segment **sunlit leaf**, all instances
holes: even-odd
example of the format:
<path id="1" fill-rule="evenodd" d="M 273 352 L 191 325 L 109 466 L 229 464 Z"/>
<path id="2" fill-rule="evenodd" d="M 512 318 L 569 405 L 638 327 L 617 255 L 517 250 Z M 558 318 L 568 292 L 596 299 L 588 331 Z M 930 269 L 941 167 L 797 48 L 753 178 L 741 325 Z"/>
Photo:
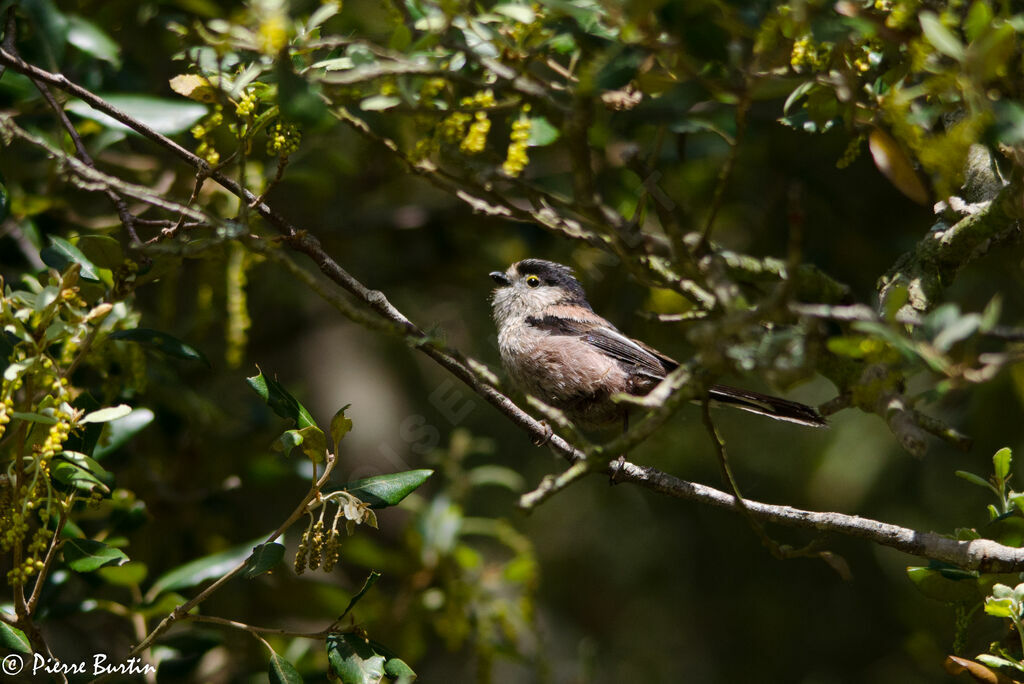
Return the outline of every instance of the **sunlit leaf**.
<path id="1" fill-rule="evenodd" d="M 998 450 L 993 457 L 994 469 L 994 473 L 997 480 L 1006 480 L 1010 472 L 1012 457 L 1012 452 L 1010 448 L 1005 447 Z"/>
<path id="2" fill-rule="evenodd" d="M 185 97 L 198 102 L 209 103 L 215 102 L 217 98 L 217 89 L 203 76 L 196 74 L 180 74 L 173 77 L 169 80 L 169 86 L 175 92 Z"/>
<path id="3" fill-rule="evenodd" d="M 363 501 L 368 503 L 374 508 L 381 508 L 398 504 L 403 499 L 420 486 L 435 472 L 427 468 L 397 473 L 374 476 L 346 483 L 337 489 L 344 489 Z"/>
<path id="4" fill-rule="evenodd" d="M 333 417 L 330 424 L 330 433 L 334 449 L 337 450 L 339 443 L 353 427 L 353 421 L 346 416 L 346 411 L 350 405 L 346 405 L 339 409 Z"/>
<path id="5" fill-rule="evenodd" d="M 99 460 L 118 450 L 154 420 L 155 414 L 149 409 L 143 408 L 133 410 L 127 415 L 107 423 L 105 429 L 105 435 L 93 450 L 93 457 Z"/>
<path id="6" fill-rule="evenodd" d="M 267 572 L 275 567 L 283 558 L 285 551 L 285 547 L 281 544 L 274 542 L 270 542 L 258 546 L 254 548 L 251 555 L 246 559 L 245 568 L 242 572 L 243 577 L 247 579 L 251 579 Z"/>
<path id="7" fill-rule="evenodd" d="M 327 639 L 327 647 L 328 659 L 331 669 L 343 684 L 378 684 L 384 676 L 384 656 L 375 653 L 368 641 L 350 633 L 332 634 Z"/>
<path id="8" fill-rule="evenodd" d="M 549 145 L 557 141 L 561 134 L 559 130 L 555 127 L 544 117 L 531 117 L 530 120 L 531 127 L 527 145 L 531 147 L 537 147 Z"/>
<path id="9" fill-rule="evenodd" d="M 491 11 L 505 16 L 524 24 L 531 24 L 537 16 L 529 5 L 507 3 L 497 5 L 491 8 Z"/>
<path id="10" fill-rule="evenodd" d="M 362 100 L 359 105 L 360 109 L 367 111 L 385 111 L 401 104 L 401 99 L 397 97 L 393 96 L 375 95 Z"/>
<path id="11" fill-rule="evenodd" d="M 986 488 L 995 491 L 990 483 L 982 477 L 966 471 L 958 470 L 954 472 L 956 476 L 978 486 Z"/>
<path id="12" fill-rule="evenodd" d="M 87 259 L 100 268 L 112 270 L 118 268 L 124 262 L 124 254 L 120 244 L 116 239 L 103 235 L 84 235 L 79 237 L 75 245 Z"/>
<path id="13" fill-rule="evenodd" d="M 271 684 L 302 684 L 304 680 L 292 663 L 279 655 L 275 652 L 271 656 L 268 666 L 268 676 Z"/>
<path id="14" fill-rule="evenodd" d="M 129 587 L 140 585 L 145 579 L 148 573 L 148 569 L 145 563 L 134 561 L 130 561 L 120 566 L 109 566 L 100 568 L 97 573 L 104 581 L 112 585 Z"/>
<path id="15" fill-rule="evenodd" d="M 59 236 L 50 236 L 50 246 L 41 251 L 40 256 L 43 262 L 61 272 L 71 263 L 77 263 L 80 267 L 80 276 L 87 280 L 100 282 L 100 276 L 97 268 L 78 248 Z"/>
<path id="16" fill-rule="evenodd" d="M 5 622 L 0 622 L 0 647 L 17 653 L 26 654 L 32 654 L 32 647 L 25 633 L 21 630 L 6 624 Z"/>
<path id="17" fill-rule="evenodd" d="M 938 15 L 930 11 L 921 11 L 918 16 L 923 33 L 929 43 L 942 53 L 959 61 L 964 60 L 965 52 L 963 44 L 947 27 L 943 25 Z"/>
<path id="18" fill-rule="evenodd" d="M 282 385 L 275 380 L 266 377 L 261 372 L 256 376 L 250 377 L 245 380 L 253 390 L 259 394 L 271 409 L 280 417 L 293 420 L 300 429 L 316 425 L 311 415 Z"/>
<path id="19" fill-rule="evenodd" d="M 400 658 L 389 658 L 384 665 L 384 671 L 386 675 L 397 680 L 398 682 L 403 683 L 414 681 L 418 675 Z"/>
<path id="20" fill-rule="evenodd" d="M 120 330 L 110 335 L 110 339 L 122 340 L 137 343 L 164 354 L 185 360 L 198 361 L 210 366 L 205 356 L 198 350 L 167 333 L 146 328 L 135 328 L 126 330 Z"/>
<path id="21" fill-rule="evenodd" d="M 121 64 L 119 44 L 112 39 L 97 25 L 77 15 L 69 15 L 67 39 L 69 43 L 90 56 L 109 63 L 115 68 L 120 69 Z"/>
<path id="22" fill-rule="evenodd" d="M 83 492 L 90 492 L 94 489 L 98 489 L 104 493 L 109 492 L 110 488 L 93 474 L 81 467 L 68 461 L 61 460 L 52 464 L 51 473 L 54 479 L 60 483 Z"/>
<path id="23" fill-rule="evenodd" d="M 941 601 L 948 602 L 978 600 L 978 589 L 974 581 L 977 577 L 977 573 L 968 573 L 962 577 L 948 576 L 941 571 L 930 567 L 907 567 L 907 575 L 917 589 L 930 598 Z"/>
<path id="24" fill-rule="evenodd" d="M 63 558 L 68 567 L 77 572 L 90 572 L 109 565 L 121 565 L 128 562 L 128 557 L 120 550 L 98 541 L 87 539 L 67 539 L 62 546 Z"/>
<path id="25" fill-rule="evenodd" d="M 163 135 L 174 135 L 187 130 L 209 111 L 203 104 L 175 99 L 168 99 L 137 95 L 100 94 L 101 98 L 117 109 Z M 67 110 L 83 118 L 89 119 L 111 129 L 134 133 L 134 130 L 115 119 L 95 109 L 82 100 L 71 100 L 64 106 Z"/>
<path id="26" fill-rule="evenodd" d="M 82 424 L 91 423 L 104 423 L 126 417 L 132 412 L 132 408 L 126 404 L 122 404 L 114 407 L 109 407 L 88 413 L 78 422 Z"/>
<path id="27" fill-rule="evenodd" d="M 869 135 L 869 148 L 876 166 L 889 181 L 907 197 L 920 204 L 928 204 L 928 193 L 909 160 L 898 143 L 888 133 L 876 128 Z"/>
<path id="28" fill-rule="evenodd" d="M 250 556 L 254 547 L 260 544 L 262 540 L 253 540 L 218 553 L 212 554 L 195 560 L 180 566 L 166 573 L 157 579 L 148 592 L 152 595 L 166 591 L 172 591 L 192 587 L 210 579 L 219 577 L 227 573 Z"/>

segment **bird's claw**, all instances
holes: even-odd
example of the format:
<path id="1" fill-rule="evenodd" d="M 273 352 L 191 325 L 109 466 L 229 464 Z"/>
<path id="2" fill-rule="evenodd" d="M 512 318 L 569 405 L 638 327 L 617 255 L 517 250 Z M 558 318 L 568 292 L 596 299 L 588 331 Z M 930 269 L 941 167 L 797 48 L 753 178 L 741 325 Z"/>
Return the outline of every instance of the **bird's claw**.
<path id="1" fill-rule="evenodd" d="M 544 431 L 543 435 L 533 437 L 533 444 L 538 447 L 546 445 L 550 440 L 553 435 L 553 430 L 547 422 L 546 420 L 541 420 L 540 423 Z"/>
<path id="2" fill-rule="evenodd" d="M 626 461 L 624 454 L 609 462 L 609 485 L 613 486 L 622 482 L 623 481 L 621 477 L 624 465 Z"/>

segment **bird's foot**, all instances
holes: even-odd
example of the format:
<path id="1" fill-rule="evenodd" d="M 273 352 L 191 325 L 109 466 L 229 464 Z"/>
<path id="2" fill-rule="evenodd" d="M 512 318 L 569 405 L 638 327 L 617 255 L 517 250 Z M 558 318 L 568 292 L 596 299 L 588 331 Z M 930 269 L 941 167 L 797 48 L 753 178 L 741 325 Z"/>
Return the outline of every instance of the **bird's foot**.
<path id="1" fill-rule="evenodd" d="M 543 435 L 533 437 L 533 444 L 538 447 L 546 445 L 550 440 L 553 435 L 553 430 L 547 422 L 546 420 L 541 420 L 540 423 L 544 430 Z"/>
<path id="2" fill-rule="evenodd" d="M 621 476 L 626 460 L 624 454 L 609 462 L 609 485 L 613 486 L 622 482 L 623 481 Z"/>

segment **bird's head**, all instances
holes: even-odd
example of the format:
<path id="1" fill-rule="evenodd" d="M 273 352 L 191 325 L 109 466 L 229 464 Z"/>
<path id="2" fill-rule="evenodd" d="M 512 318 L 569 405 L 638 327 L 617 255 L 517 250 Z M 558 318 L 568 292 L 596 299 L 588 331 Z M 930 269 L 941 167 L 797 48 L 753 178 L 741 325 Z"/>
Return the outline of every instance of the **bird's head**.
<path id="1" fill-rule="evenodd" d="M 495 271 L 488 274 L 498 285 L 491 297 L 495 318 L 499 325 L 512 318 L 540 315 L 549 307 L 559 305 L 574 305 L 591 309 L 583 289 L 574 276 L 571 268 L 554 262 L 537 259 L 525 259 L 511 265 L 505 272 Z"/>

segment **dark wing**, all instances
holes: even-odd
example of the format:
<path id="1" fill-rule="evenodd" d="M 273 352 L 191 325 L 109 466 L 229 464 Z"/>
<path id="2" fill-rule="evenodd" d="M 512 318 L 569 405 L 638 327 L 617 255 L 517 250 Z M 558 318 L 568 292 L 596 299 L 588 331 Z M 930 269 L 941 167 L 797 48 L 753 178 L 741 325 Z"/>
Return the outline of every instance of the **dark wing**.
<path id="1" fill-rule="evenodd" d="M 592 345 L 620 363 L 626 370 L 657 380 L 664 378 L 667 373 L 679 365 L 676 362 L 644 344 L 627 337 L 607 323 L 596 324 L 592 321 L 584 321 L 558 316 L 548 315 L 543 317 L 527 317 L 527 323 L 536 328 L 547 331 L 552 335 L 560 335 L 577 337 Z"/>

